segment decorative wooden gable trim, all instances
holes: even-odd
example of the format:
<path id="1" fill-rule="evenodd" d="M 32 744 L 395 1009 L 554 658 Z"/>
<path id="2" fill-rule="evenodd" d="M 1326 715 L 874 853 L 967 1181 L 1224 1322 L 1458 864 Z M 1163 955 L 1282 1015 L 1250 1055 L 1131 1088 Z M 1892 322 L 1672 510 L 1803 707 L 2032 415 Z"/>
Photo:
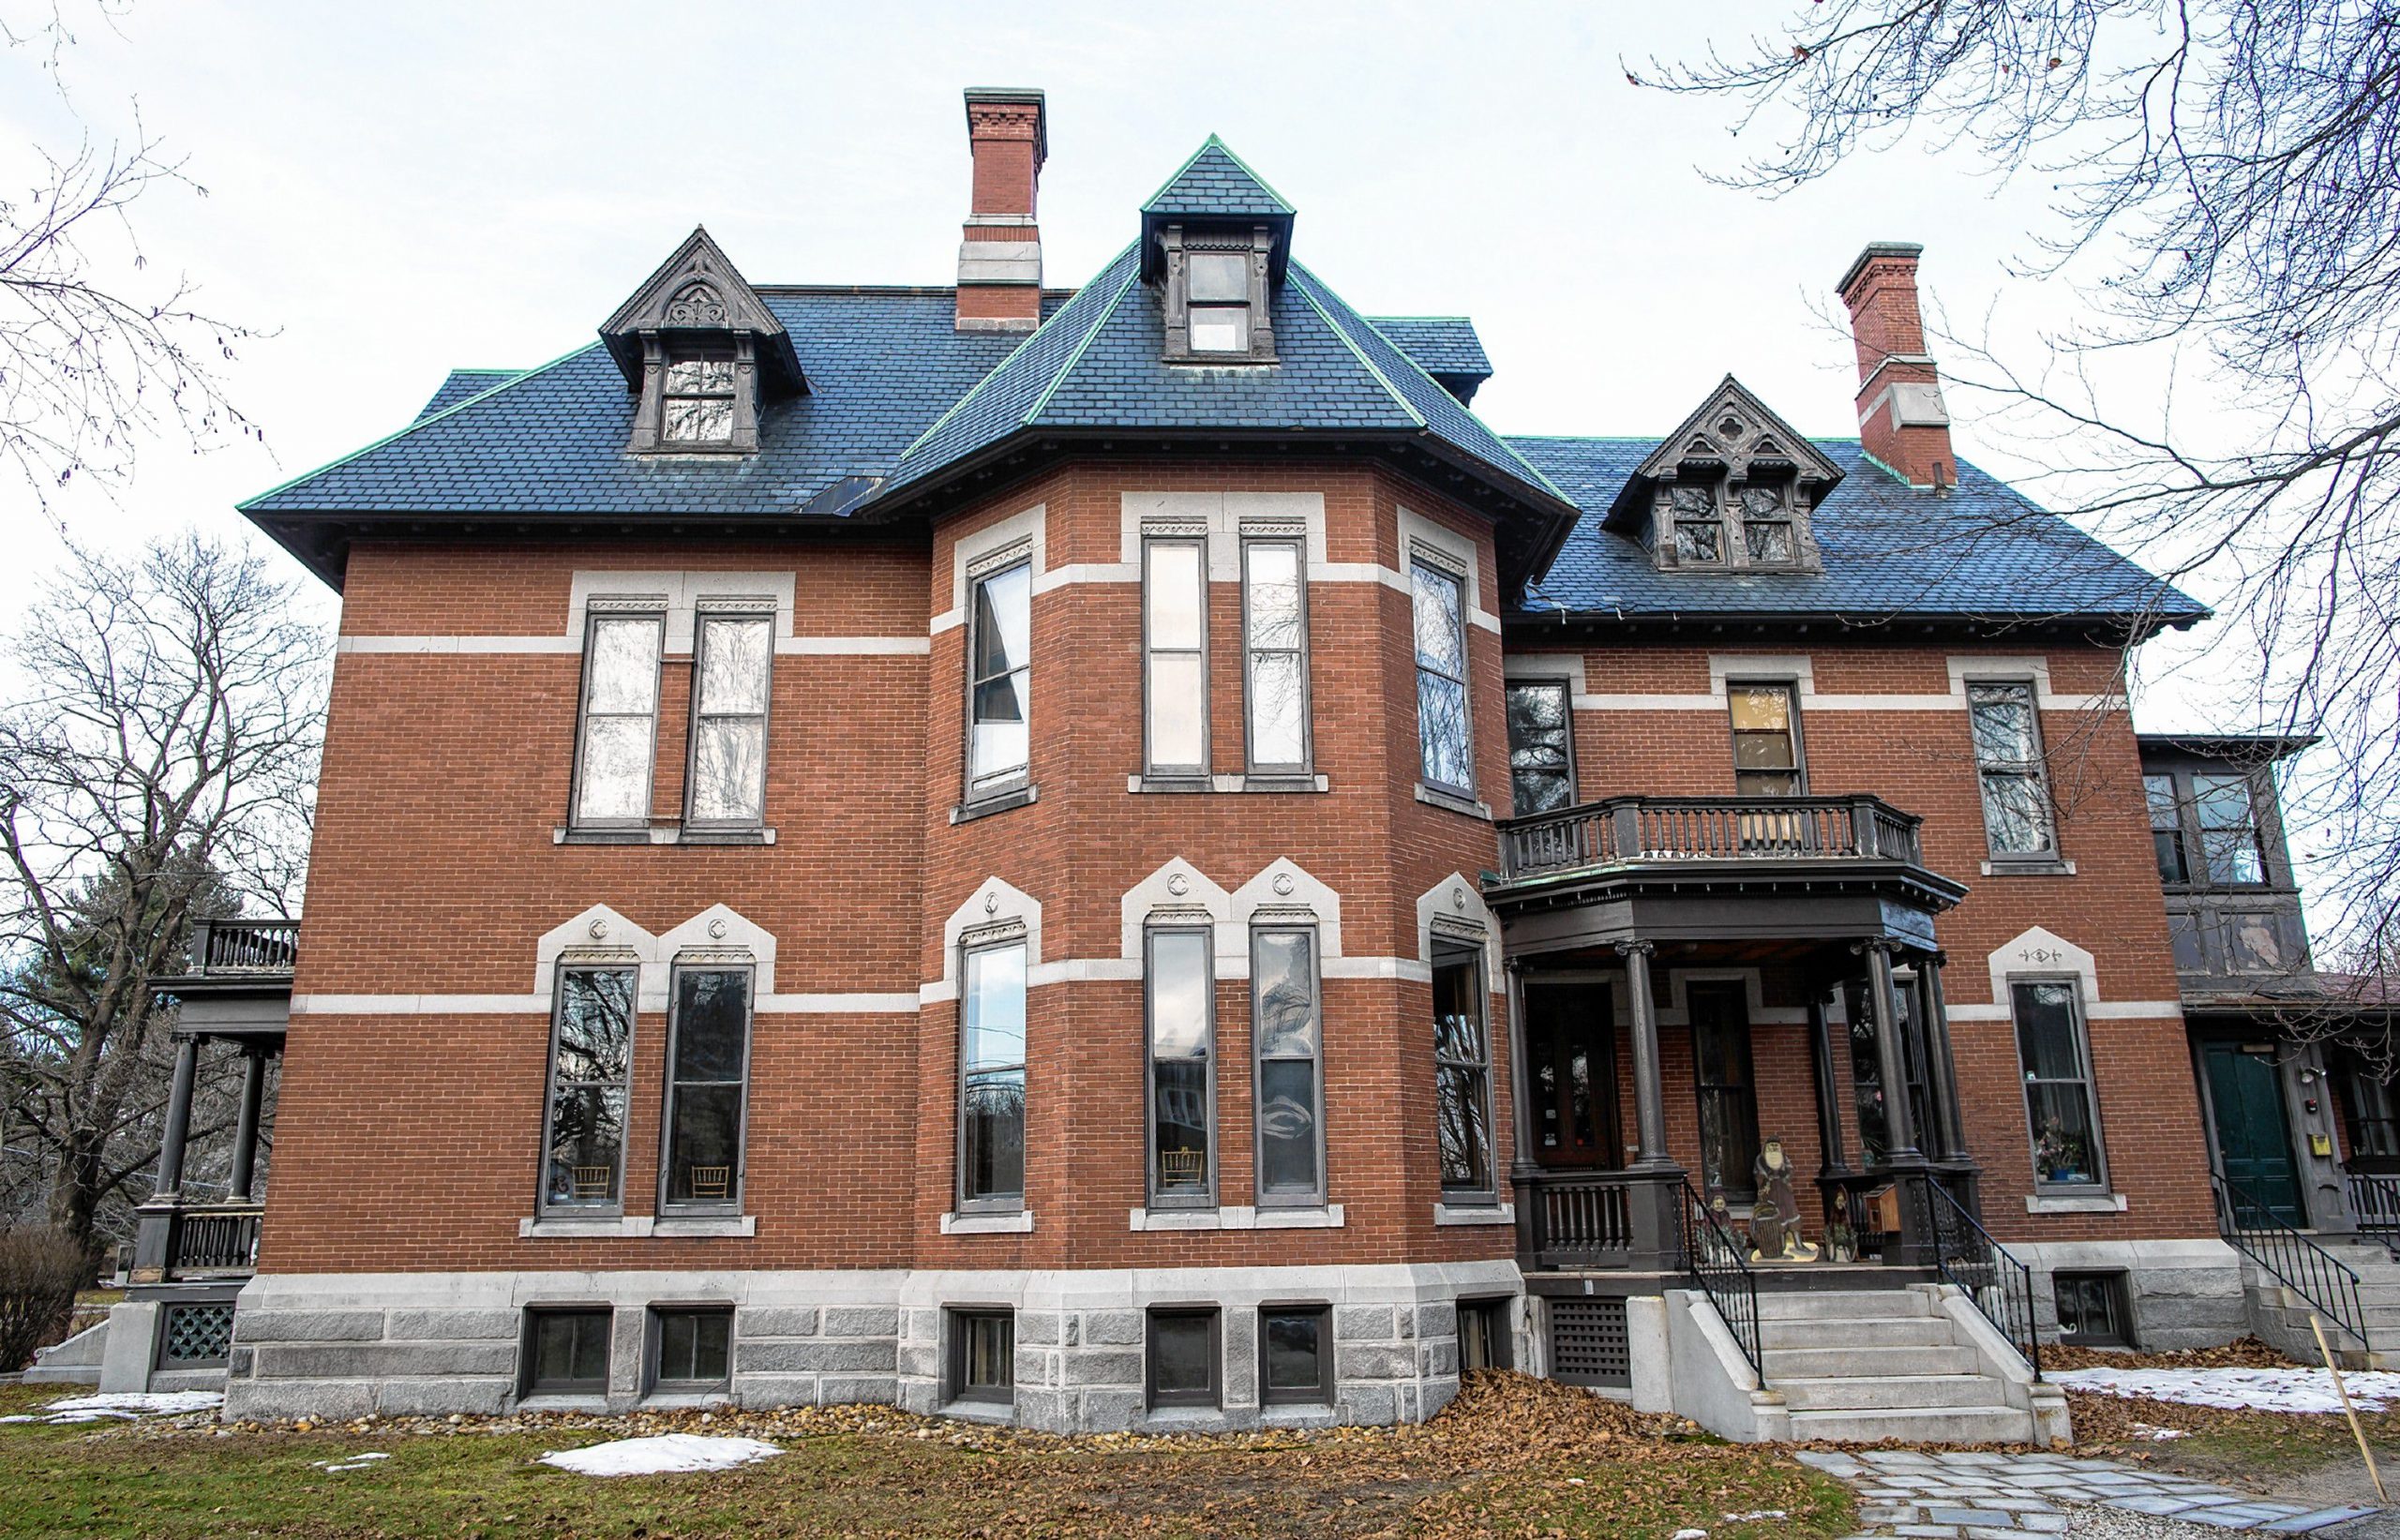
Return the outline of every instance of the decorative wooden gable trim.
<path id="1" fill-rule="evenodd" d="M 600 329 L 600 335 L 631 387 L 640 394 L 629 447 L 637 452 L 744 453 L 757 450 L 758 408 L 764 399 L 807 392 L 808 385 L 787 330 L 703 228 L 698 228 Z M 670 365 L 702 360 L 729 367 L 730 435 L 709 442 L 681 442 L 666 425 Z"/>
<path id="2" fill-rule="evenodd" d="M 1730 374 L 1702 403 L 1641 463 L 1611 506 L 1605 525 L 1647 543 L 1663 569 L 1716 571 L 1822 571 L 1822 561 L 1809 522 L 1814 508 L 1844 475 L 1838 466 Z M 1685 550 L 1672 525 L 1689 523 L 1700 535 L 1711 520 L 1718 526 L 1714 556 Z M 1752 549 L 1753 496 L 1778 505 L 1775 515 L 1754 520 L 1767 551 Z M 1691 505 L 1702 505 L 1711 512 L 1694 515 Z"/>

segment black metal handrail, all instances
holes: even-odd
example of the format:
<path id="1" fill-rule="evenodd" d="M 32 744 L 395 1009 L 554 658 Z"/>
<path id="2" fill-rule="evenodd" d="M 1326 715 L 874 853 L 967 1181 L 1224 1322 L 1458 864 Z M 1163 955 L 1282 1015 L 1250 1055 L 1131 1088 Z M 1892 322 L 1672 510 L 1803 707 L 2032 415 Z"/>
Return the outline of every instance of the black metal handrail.
<path id="1" fill-rule="evenodd" d="M 1687 1176 L 1683 1181 L 1681 1237 L 1686 1270 L 1703 1292 L 1725 1323 L 1763 1388 L 1764 1383 L 1756 1274 L 1744 1258 L 1739 1238 L 1704 1203 Z"/>
<path id="2" fill-rule="evenodd" d="M 1971 1212 L 1937 1179 L 1928 1175 L 1921 1181 L 1931 1214 L 1937 1268 L 1943 1281 L 1958 1287 L 1972 1304 L 2025 1358 L 2036 1382 L 2042 1379 L 2032 1268 L 1991 1237 Z"/>
<path id="3" fill-rule="evenodd" d="M 2357 1273 L 2302 1231 L 2220 1174 L 2211 1173 L 2222 1235 L 2247 1258 L 2309 1302 L 2321 1314 L 2372 1353 Z"/>
<path id="4" fill-rule="evenodd" d="M 1504 878 L 1514 879 L 1629 861 L 1877 860 L 1921 863 L 1919 819 L 1868 795 L 1831 797 L 1621 797 L 1505 821 L 1500 826 Z"/>

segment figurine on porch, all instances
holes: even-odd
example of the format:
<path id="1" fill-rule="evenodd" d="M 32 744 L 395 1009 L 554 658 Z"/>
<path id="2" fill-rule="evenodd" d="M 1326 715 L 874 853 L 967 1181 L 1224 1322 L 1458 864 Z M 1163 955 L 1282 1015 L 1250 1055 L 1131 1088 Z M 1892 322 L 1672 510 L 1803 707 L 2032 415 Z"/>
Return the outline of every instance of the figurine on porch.
<path id="1" fill-rule="evenodd" d="M 1752 1261 L 1815 1262 L 1819 1248 L 1801 1240 L 1797 1225 L 1797 1206 L 1792 1186 L 1792 1169 L 1778 1139 L 1767 1139 L 1753 1168 L 1757 1192 L 1751 1218 Z"/>
<path id="2" fill-rule="evenodd" d="M 1837 1188 L 1833 1195 L 1833 1213 L 1825 1227 L 1824 1241 L 1827 1261 L 1837 1263 L 1854 1263 L 1857 1259 L 1857 1239 L 1855 1231 L 1849 1221 L 1849 1194 L 1847 1189 Z"/>

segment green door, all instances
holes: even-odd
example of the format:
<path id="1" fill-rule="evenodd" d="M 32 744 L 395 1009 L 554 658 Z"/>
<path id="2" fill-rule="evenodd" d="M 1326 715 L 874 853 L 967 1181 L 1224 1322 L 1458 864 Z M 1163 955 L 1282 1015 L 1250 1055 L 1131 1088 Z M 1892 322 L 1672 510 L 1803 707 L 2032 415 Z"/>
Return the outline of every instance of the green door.
<path id="1" fill-rule="evenodd" d="M 2273 1054 L 2246 1052 L 2235 1042 L 2208 1042 L 2202 1048 L 2220 1166 L 2228 1183 L 2287 1222 L 2302 1227 L 2308 1222 L 2302 1206 L 2279 1073 Z"/>

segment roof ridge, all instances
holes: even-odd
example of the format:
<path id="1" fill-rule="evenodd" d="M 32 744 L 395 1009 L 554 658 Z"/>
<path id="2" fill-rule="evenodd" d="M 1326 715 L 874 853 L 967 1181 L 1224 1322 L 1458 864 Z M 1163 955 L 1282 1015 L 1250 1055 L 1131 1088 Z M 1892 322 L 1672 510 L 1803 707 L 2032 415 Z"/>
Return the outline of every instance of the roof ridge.
<path id="1" fill-rule="evenodd" d="M 366 456 L 433 424 L 441 422 L 472 406 L 532 377 L 555 368 L 597 348 L 605 351 L 605 342 L 595 339 L 545 363 L 515 374 L 437 412 L 423 415 L 398 429 L 357 449 L 292 477 L 236 504 L 236 511 L 246 511 L 258 503 Z"/>

